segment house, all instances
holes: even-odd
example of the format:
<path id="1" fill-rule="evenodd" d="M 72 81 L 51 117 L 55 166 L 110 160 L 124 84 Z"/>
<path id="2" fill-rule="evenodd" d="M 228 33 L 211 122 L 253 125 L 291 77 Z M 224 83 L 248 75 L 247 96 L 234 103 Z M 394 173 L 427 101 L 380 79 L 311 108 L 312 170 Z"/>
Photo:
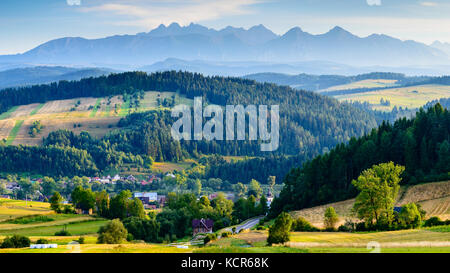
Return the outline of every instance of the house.
<path id="1" fill-rule="evenodd" d="M 157 197 L 157 201 L 160 205 L 160 207 L 163 207 L 166 202 L 166 196 L 164 195 L 158 195 Z"/>
<path id="2" fill-rule="evenodd" d="M 81 209 L 77 208 L 75 210 L 77 214 L 90 215 L 94 214 L 93 213 L 93 210 L 92 209 L 86 210 Z"/>
<path id="3" fill-rule="evenodd" d="M 209 200 L 211 200 L 215 199 L 218 195 L 218 193 L 212 193 L 214 194 L 210 194 L 208 197 Z"/>
<path id="4" fill-rule="evenodd" d="M 0 195 L 0 198 L 5 199 L 10 199 L 12 198 L 8 195 Z"/>
<path id="5" fill-rule="evenodd" d="M 171 173 L 167 173 L 166 176 L 173 178 L 177 177 L 175 175 Z"/>
<path id="6" fill-rule="evenodd" d="M 210 219 L 206 219 L 202 218 L 203 219 L 194 219 L 192 222 L 193 236 L 194 236 L 199 233 L 212 233 L 212 232 L 214 221 Z"/>
<path id="7" fill-rule="evenodd" d="M 131 181 L 136 181 L 136 179 L 133 175 L 129 175 L 126 179 L 126 180 Z"/>
<path id="8" fill-rule="evenodd" d="M 148 204 L 151 202 L 155 202 L 158 200 L 158 196 L 156 192 L 138 192 L 134 193 L 134 198 L 137 198 L 142 201 L 143 204 Z"/>
<path id="9" fill-rule="evenodd" d="M 115 182 L 121 179 L 121 177 L 117 174 L 111 179 L 114 183 Z"/>
<path id="10" fill-rule="evenodd" d="M 155 210 L 157 209 L 157 206 L 155 205 L 144 204 L 144 208 L 146 209 Z"/>

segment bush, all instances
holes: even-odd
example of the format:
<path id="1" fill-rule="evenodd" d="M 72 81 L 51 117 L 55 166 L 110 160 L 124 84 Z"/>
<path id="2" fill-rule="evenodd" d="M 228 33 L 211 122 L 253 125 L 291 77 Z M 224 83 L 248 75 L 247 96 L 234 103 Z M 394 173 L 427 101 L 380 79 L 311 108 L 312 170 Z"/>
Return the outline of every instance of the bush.
<path id="1" fill-rule="evenodd" d="M 36 243 L 37 244 L 48 244 L 49 242 L 47 239 L 41 238 L 37 240 Z"/>
<path id="2" fill-rule="evenodd" d="M 214 233 L 210 233 L 206 235 L 204 239 L 204 245 L 205 245 L 211 241 L 213 241 L 217 239 L 217 235 Z"/>
<path id="3" fill-rule="evenodd" d="M 71 233 L 68 231 L 64 229 L 63 229 L 60 231 L 55 232 L 55 236 L 71 236 Z"/>
<path id="4" fill-rule="evenodd" d="M 324 225 L 326 230 L 329 231 L 334 231 L 335 229 L 335 227 L 339 219 L 338 216 L 333 207 L 328 207 L 325 212 L 324 215 Z"/>
<path id="5" fill-rule="evenodd" d="M 440 217 L 434 216 L 432 217 L 431 217 L 424 222 L 423 226 L 425 227 L 429 227 L 443 225 L 446 223 L 439 218 Z"/>
<path id="6" fill-rule="evenodd" d="M 269 235 L 267 241 L 268 245 L 276 244 L 288 242 L 290 240 L 290 236 L 289 232 L 291 229 L 292 224 L 292 220 L 291 216 L 287 213 L 286 212 L 282 212 L 275 220 L 274 224 L 269 228 Z"/>
<path id="7" fill-rule="evenodd" d="M 31 242 L 29 238 L 25 236 L 19 235 L 14 235 L 11 237 L 6 237 L 0 246 L 0 248 L 22 248 L 29 247 Z"/>
<path id="8" fill-rule="evenodd" d="M 291 229 L 292 231 L 303 232 L 317 231 L 320 230 L 310 224 L 306 219 L 302 217 L 298 217 L 297 219 L 293 221 Z"/>
<path id="9" fill-rule="evenodd" d="M 233 234 L 229 231 L 225 231 L 227 232 L 223 232 L 221 236 L 221 237 L 226 238 L 232 235 Z"/>
<path id="10" fill-rule="evenodd" d="M 115 219 L 111 221 L 110 221 L 105 225 L 100 228 L 98 232 L 99 233 L 99 237 L 98 238 L 97 243 L 102 244 L 119 244 L 124 240 L 126 239 L 128 234 L 127 230 L 119 219 Z"/>
<path id="11" fill-rule="evenodd" d="M 74 208 L 70 205 L 64 205 L 63 213 L 66 214 L 75 214 L 76 212 Z"/>
<path id="12" fill-rule="evenodd" d="M 76 241 L 80 244 L 85 244 L 85 238 L 83 237 L 78 237 L 80 238 Z"/>
<path id="13" fill-rule="evenodd" d="M 416 228 L 420 226 L 421 224 L 421 214 L 417 207 L 414 203 L 410 203 L 403 206 L 399 214 L 398 215 L 399 223 L 402 228 Z"/>
<path id="14" fill-rule="evenodd" d="M 341 232 L 350 232 L 351 230 L 348 226 L 344 225 L 342 225 L 338 227 L 338 231 Z"/>

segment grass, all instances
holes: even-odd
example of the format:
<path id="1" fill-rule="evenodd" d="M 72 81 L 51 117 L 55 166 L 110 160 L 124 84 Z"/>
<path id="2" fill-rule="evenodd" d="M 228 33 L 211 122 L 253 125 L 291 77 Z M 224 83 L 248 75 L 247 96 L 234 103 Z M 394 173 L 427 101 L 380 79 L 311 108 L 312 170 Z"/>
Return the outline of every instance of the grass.
<path id="1" fill-rule="evenodd" d="M 334 96 L 341 101 L 353 101 L 368 102 L 373 105 L 375 109 L 385 111 L 390 110 L 395 106 L 400 107 L 417 108 L 422 106 L 428 102 L 437 99 L 448 97 L 450 97 L 450 86 L 444 85 L 419 85 L 417 86 L 399 88 L 392 88 L 376 91 Z M 391 106 L 380 106 L 380 100 L 382 98 L 391 102 Z"/>
<path id="2" fill-rule="evenodd" d="M 108 117 L 110 116 L 111 106 L 109 105 L 107 105 L 105 110 L 103 114 L 103 117 Z"/>
<path id="3" fill-rule="evenodd" d="M 71 223 L 64 225 L 54 225 L 33 227 L 17 229 L 0 230 L 0 235 L 11 235 L 16 234 L 28 236 L 54 236 L 55 232 L 61 231 L 64 228 L 73 235 L 83 235 L 97 233 L 100 227 L 104 225 L 109 221 L 105 220 L 95 220 L 86 220 L 81 222 Z"/>
<path id="4" fill-rule="evenodd" d="M 17 136 L 18 133 L 21 127 L 24 122 L 24 120 L 16 120 L 16 122 L 14 126 L 10 132 L 10 133 L 6 141 L 6 145 L 11 145 Z"/>
<path id="5" fill-rule="evenodd" d="M 13 112 L 17 110 L 18 106 L 14 106 L 12 107 L 7 111 L 1 114 L 0 115 L 0 120 L 7 119 Z"/>
<path id="6" fill-rule="evenodd" d="M 152 170 L 154 171 L 169 172 L 176 170 L 179 171 L 183 170 L 191 166 L 192 162 L 179 162 L 175 163 L 171 162 L 154 162 L 152 166 Z"/>
<path id="7" fill-rule="evenodd" d="M 28 216 L 32 215 L 49 214 L 53 212 L 50 209 L 50 204 L 48 203 L 29 201 L 27 202 L 19 200 L 0 199 L 0 223 L 2 223 L 1 221 L 14 219 L 20 217 Z"/>
<path id="8" fill-rule="evenodd" d="M 340 90 L 344 90 L 360 88 L 381 88 L 395 86 L 397 81 L 397 80 L 374 79 L 366 79 L 368 80 L 364 80 L 351 83 L 342 85 L 333 86 L 329 88 L 321 90 L 318 92 L 333 91 Z"/>
<path id="9" fill-rule="evenodd" d="M 29 115 L 32 116 L 36 114 L 45 104 L 46 103 L 42 103 L 40 104 L 39 104 L 36 108 L 31 111 Z"/>
<path id="10" fill-rule="evenodd" d="M 100 106 L 100 104 L 102 100 L 102 98 L 98 98 L 96 101 L 96 102 L 92 111 L 90 112 L 89 117 L 91 117 L 91 118 L 96 116 L 96 114 Z"/>

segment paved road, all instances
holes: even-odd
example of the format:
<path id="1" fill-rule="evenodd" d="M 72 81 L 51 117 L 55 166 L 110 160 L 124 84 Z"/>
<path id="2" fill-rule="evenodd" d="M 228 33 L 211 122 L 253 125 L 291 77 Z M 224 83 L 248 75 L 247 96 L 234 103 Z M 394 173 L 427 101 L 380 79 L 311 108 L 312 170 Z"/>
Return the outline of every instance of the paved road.
<path id="1" fill-rule="evenodd" d="M 250 229 L 255 226 L 259 223 L 259 220 L 263 218 L 263 216 L 259 216 L 244 223 L 236 226 L 236 233 L 239 233 L 240 230 L 246 229 Z M 231 231 L 231 228 L 228 228 L 225 230 L 230 231 Z"/>

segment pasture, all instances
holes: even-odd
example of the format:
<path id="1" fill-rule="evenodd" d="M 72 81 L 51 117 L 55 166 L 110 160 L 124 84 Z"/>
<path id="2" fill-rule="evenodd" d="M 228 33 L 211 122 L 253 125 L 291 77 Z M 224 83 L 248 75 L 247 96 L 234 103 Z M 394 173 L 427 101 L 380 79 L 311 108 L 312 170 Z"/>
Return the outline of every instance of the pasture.
<path id="1" fill-rule="evenodd" d="M 379 110 L 387 111 L 391 110 L 394 106 L 406 108 L 418 108 L 430 101 L 442 98 L 450 97 L 450 86 L 446 85 L 420 85 L 416 86 L 397 88 L 392 88 L 375 91 L 333 96 L 341 101 L 352 101 L 367 102 L 373 105 L 373 108 Z M 391 105 L 387 106 L 380 105 L 380 101 L 381 99 L 390 101 Z"/>
<path id="2" fill-rule="evenodd" d="M 324 92 L 340 90 L 356 89 L 361 88 L 379 88 L 392 87 L 396 86 L 397 80 L 377 79 L 369 79 L 365 80 L 354 82 L 348 84 L 340 85 L 333 86 L 325 89 L 320 90 L 317 92 Z"/>
<path id="3" fill-rule="evenodd" d="M 79 98 L 51 101 L 42 104 L 37 103 L 13 107 L 7 112 L 0 114 L 0 139 L 7 139 L 7 145 L 38 145 L 42 143 L 42 138 L 47 136 L 51 132 L 60 129 L 66 129 L 79 133 L 82 131 L 87 131 L 95 137 L 102 137 L 110 131 L 117 128 L 117 124 L 120 119 L 135 111 L 146 111 L 158 108 L 157 99 L 171 98 L 172 95 L 175 95 L 176 104 L 182 103 L 192 105 L 192 100 L 186 98 L 174 92 L 166 92 L 150 91 L 145 93 L 144 97 L 140 102 L 140 107 L 136 110 L 134 107 L 130 110 L 130 100 L 123 102 L 122 96 L 115 96 L 103 98 Z M 34 120 L 40 120 L 44 127 L 41 132 L 35 137 L 31 137 L 28 133 L 30 127 Z"/>

